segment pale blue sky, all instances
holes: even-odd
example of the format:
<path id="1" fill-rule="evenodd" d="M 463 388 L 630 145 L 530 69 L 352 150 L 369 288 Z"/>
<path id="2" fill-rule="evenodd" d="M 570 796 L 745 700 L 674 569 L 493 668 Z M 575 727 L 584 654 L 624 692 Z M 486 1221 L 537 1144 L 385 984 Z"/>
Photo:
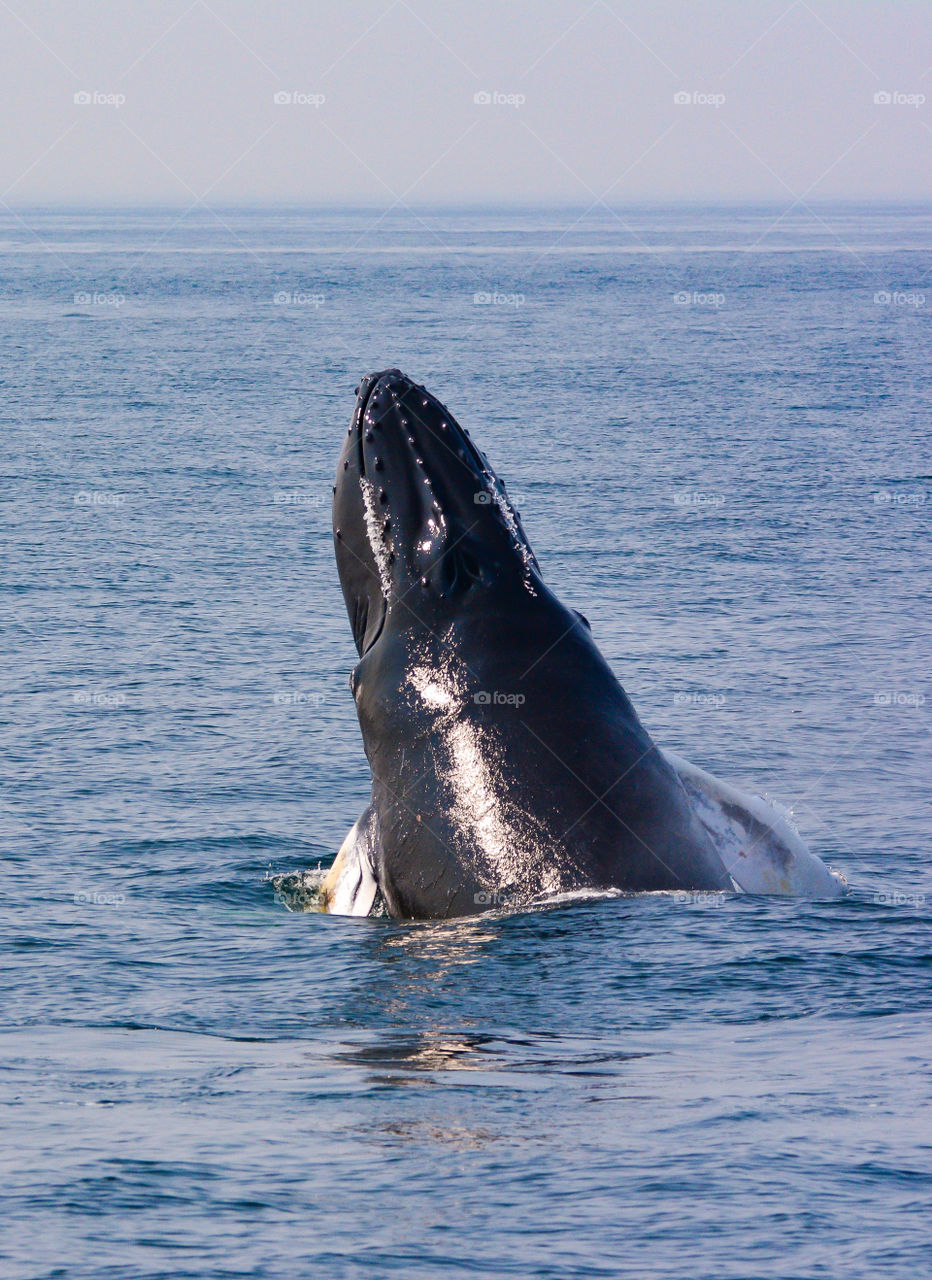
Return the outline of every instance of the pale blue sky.
<path id="1" fill-rule="evenodd" d="M 46 202 L 265 202 L 566 202 L 672 200 L 916 199 L 932 189 L 932 6 L 929 0 L 638 0 L 340 0 L 253 2 L 242 0 L 0 0 L 2 147 L 0 151 L 0 195 L 10 205 Z"/>

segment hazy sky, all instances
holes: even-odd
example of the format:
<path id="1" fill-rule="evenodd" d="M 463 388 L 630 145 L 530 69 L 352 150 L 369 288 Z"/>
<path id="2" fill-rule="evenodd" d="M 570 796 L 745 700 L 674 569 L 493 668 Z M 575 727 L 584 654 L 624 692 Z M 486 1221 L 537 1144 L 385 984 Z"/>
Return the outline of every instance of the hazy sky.
<path id="1" fill-rule="evenodd" d="M 566 201 L 670 199 L 907 199 L 932 195 L 932 101 L 932 43 L 932 0 L 507 0 L 157 0 L 0 0 L 0 138 L 0 195 L 9 205 L 42 202 L 303 202 Z"/>

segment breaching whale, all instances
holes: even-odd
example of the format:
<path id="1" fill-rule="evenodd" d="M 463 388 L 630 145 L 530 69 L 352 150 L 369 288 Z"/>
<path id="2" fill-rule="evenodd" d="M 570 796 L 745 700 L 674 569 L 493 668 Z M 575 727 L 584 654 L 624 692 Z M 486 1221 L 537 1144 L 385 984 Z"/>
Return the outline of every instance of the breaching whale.
<path id="1" fill-rule="evenodd" d="M 363 916 L 381 908 L 400 919 L 441 918 L 529 906 L 557 895 L 589 891 L 735 891 L 837 895 L 842 886 L 777 810 L 656 747 L 601 653 L 582 614 L 562 604 L 546 584 L 502 480 L 442 403 L 395 368 L 364 377 L 338 464 L 333 499 L 334 546 L 340 580 L 359 660 L 349 678 L 372 776 L 372 799 L 344 842 L 321 890 L 324 910 Z"/>

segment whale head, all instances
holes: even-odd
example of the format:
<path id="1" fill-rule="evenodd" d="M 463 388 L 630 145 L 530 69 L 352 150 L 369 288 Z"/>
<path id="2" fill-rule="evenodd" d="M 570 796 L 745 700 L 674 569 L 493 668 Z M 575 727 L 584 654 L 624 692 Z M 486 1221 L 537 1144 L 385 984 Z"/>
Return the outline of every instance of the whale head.
<path id="1" fill-rule="evenodd" d="M 333 524 L 337 565 L 357 651 L 362 658 L 389 629 L 441 628 L 451 615 L 493 609 L 496 598 L 507 599 L 514 591 L 536 596 L 545 592 L 537 563 L 503 483 L 466 432 L 437 398 L 398 370 L 392 369 L 363 377 L 337 469 L 333 505 Z"/>

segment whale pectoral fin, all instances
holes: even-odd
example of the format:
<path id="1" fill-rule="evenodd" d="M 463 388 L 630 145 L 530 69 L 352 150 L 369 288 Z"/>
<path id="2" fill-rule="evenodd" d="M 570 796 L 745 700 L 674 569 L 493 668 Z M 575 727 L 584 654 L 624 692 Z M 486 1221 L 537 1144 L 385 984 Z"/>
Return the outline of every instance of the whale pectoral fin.
<path id="1" fill-rule="evenodd" d="M 322 904 L 325 910 L 331 910 L 330 905 L 342 880 L 346 877 L 348 871 L 347 864 L 348 860 L 344 852 L 344 847 L 342 846 L 322 883 L 320 891 Z"/>
<path id="2" fill-rule="evenodd" d="M 592 628 L 589 621 L 579 610 L 573 609 L 572 612 L 591 633 Z"/>
<path id="3" fill-rule="evenodd" d="M 371 812 L 368 808 L 348 833 L 320 889 L 321 910 L 333 914 L 357 916 L 367 916 L 374 910 L 378 898 L 378 885 L 369 856 L 369 844 L 371 833 Z"/>
<path id="4" fill-rule="evenodd" d="M 697 817 L 710 836 L 732 879 L 739 889 L 746 893 L 812 897 L 836 897 L 844 892 L 844 881 L 811 852 L 787 816 L 765 800 L 722 781 L 673 753 L 664 751 L 664 755 L 679 777 Z"/>

